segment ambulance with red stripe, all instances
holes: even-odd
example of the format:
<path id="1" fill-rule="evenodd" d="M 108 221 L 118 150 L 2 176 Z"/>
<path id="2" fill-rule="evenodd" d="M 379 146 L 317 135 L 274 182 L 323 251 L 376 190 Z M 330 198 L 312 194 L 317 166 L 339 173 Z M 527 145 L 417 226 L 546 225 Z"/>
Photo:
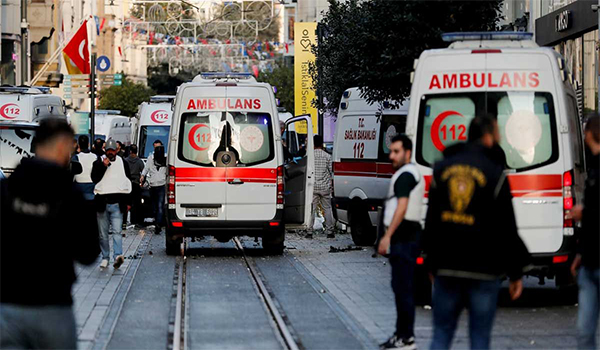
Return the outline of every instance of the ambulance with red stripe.
<path id="1" fill-rule="evenodd" d="M 139 122 L 137 129 L 136 135 L 133 139 L 138 146 L 138 156 L 145 161 L 153 151 L 153 141 L 160 140 L 168 151 L 168 143 L 172 112 L 172 103 L 175 96 L 159 95 L 151 97 L 150 101 L 142 103 L 139 107 L 137 115 Z"/>
<path id="2" fill-rule="evenodd" d="M 441 158 L 445 148 L 454 143 L 467 141 L 469 122 L 476 116 L 491 116 L 497 120 L 502 140 L 500 145 L 505 154 L 508 175 L 519 233 L 533 257 L 534 268 L 528 273 L 539 277 L 542 284 L 545 278 L 556 279 L 557 287 L 571 283 L 569 268 L 573 257 L 577 229 L 569 214 L 574 204 L 581 203 L 585 171 L 581 125 L 571 76 L 562 57 L 552 49 L 539 47 L 533 40 L 530 33 L 499 32 L 495 33 L 452 33 L 443 35 L 443 39 L 451 44 L 448 48 L 424 51 L 415 63 L 410 107 L 405 131 L 414 141 L 413 159 L 426 180 L 428 190 L 431 179 L 432 165 Z M 510 259 L 511 252 L 506 252 L 506 258 Z"/>
<path id="3" fill-rule="evenodd" d="M 271 253 L 281 254 L 283 250 L 286 224 L 305 227 L 310 220 L 312 193 L 314 185 L 314 148 L 311 129 L 305 127 L 311 121 L 309 116 L 294 117 L 285 121 L 285 132 L 291 134 L 303 127 L 307 136 L 307 150 L 290 150 L 284 155 L 278 112 L 273 90 L 269 84 L 257 82 L 252 75 L 240 73 L 203 73 L 190 82 L 180 86 L 176 97 L 169 141 L 168 161 L 166 249 L 168 254 L 177 254 L 183 237 L 214 236 L 217 240 L 226 242 L 236 235 L 261 237 L 263 248 Z"/>
<path id="4" fill-rule="evenodd" d="M 386 197 L 390 180 L 394 172 L 389 157 L 389 145 L 394 136 L 405 131 L 408 108 L 408 100 L 402 103 L 396 102 L 368 103 L 362 96 L 359 88 L 350 88 L 344 92 L 339 106 L 333 148 L 334 190 L 333 202 L 338 221 L 348 226 L 355 245 L 372 245 L 375 239 L 378 216 L 377 210 L 383 203 Z"/>

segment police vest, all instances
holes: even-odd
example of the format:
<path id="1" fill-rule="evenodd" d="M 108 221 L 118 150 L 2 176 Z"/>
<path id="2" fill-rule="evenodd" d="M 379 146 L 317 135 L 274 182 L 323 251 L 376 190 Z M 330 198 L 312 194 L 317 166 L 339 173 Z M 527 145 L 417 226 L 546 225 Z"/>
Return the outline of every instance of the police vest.
<path id="1" fill-rule="evenodd" d="M 384 224 L 387 228 L 391 223 L 398 204 L 398 198 L 395 197 L 394 188 L 395 183 L 402 174 L 407 173 L 411 173 L 417 182 L 417 184 L 411 191 L 409 197 L 408 206 L 404 218 L 404 220 L 412 221 L 417 223 L 421 221 L 421 211 L 423 203 L 424 189 L 425 187 L 423 179 L 415 164 L 409 163 L 402 167 L 392 176 L 385 205 L 384 216 Z"/>

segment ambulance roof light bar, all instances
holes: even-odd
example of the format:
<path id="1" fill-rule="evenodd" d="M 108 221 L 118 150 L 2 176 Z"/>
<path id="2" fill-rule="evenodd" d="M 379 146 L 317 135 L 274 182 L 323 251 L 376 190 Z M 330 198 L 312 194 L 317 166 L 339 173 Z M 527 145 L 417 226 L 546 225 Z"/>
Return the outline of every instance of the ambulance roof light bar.
<path id="1" fill-rule="evenodd" d="M 254 77 L 251 73 L 233 72 L 203 72 L 199 74 L 201 78 L 211 80 L 226 79 L 249 80 L 254 79 Z"/>
<path id="2" fill-rule="evenodd" d="M 446 33 L 442 34 L 443 41 L 448 42 L 465 41 L 488 40 L 532 40 L 533 36 L 533 33 L 525 32 L 453 32 L 451 33 Z"/>
<path id="3" fill-rule="evenodd" d="M 151 97 L 150 100 L 151 103 L 165 103 L 163 102 L 171 103 L 175 98 L 175 96 L 171 95 L 157 95 Z"/>
<path id="4" fill-rule="evenodd" d="M 48 87 L 44 87 L 38 86 L 34 87 L 26 86 L 17 86 L 7 85 L 3 85 L 1 86 L 0 87 L 0 92 L 14 93 L 29 94 L 46 94 L 50 93 L 50 88 Z"/>

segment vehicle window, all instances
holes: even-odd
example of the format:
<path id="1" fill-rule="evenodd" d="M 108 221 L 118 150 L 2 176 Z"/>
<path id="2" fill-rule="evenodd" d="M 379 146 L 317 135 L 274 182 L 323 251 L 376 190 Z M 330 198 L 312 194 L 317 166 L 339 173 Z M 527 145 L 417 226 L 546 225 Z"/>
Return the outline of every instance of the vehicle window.
<path id="1" fill-rule="evenodd" d="M 156 140 L 160 140 L 163 144 L 165 148 L 165 152 L 169 151 L 168 150 L 169 126 L 142 126 L 140 131 L 140 138 L 138 148 L 139 156 L 143 158 L 147 158 L 153 151 L 153 145 Z"/>
<path id="2" fill-rule="evenodd" d="M 380 161 L 389 162 L 389 155 L 390 151 L 389 147 L 394 136 L 405 133 L 406 125 L 406 115 L 383 115 L 381 118 L 381 127 L 380 131 L 381 135 L 379 142 L 379 151 L 378 153 Z"/>
<path id="3" fill-rule="evenodd" d="M 585 165 L 584 163 L 585 159 L 584 155 L 583 136 L 582 127 L 576 100 L 573 96 L 568 96 L 567 109 L 567 117 L 569 125 L 569 129 L 571 129 L 571 133 L 575 136 L 573 140 L 574 141 L 572 146 L 576 149 L 574 151 L 575 157 L 575 163 L 583 169 L 585 169 Z"/>
<path id="4" fill-rule="evenodd" d="M 35 134 L 35 130 L 31 128 L 0 128 L 0 153 L 1 167 L 5 169 L 14 169 L 20 162 L 23 157 L 33 157 L 32 142 Z"/>
<path id="5" fill-rule="evenodd" d="M 271 116 L 265 113 L 235 112 L 195 112 L 193 113 L 183 113 L 182 118 L 182 126 L 180 130 L 180 138 L 179 157 L 184 160 L 206 166 L 216 166 L 216 155 L 222 151 L 232 151 L 238 158 L 237 166 L 249 166 L 265 162 L 274 158 L 273 136 Z"/>
<path id="6" fill-rule="evenodd" d="M 475 115 L 486 115 L 497 118 L 501 139 L 500 145 L 505 154 L 508 168 L 522 171 L 542 166 L 558 160 L 557 131 L 552 95 L 548 93 L 518 91 L 520 92 L 463 93 L 425 96 L 421 102 L 417 148 L 417 161 L 424 165 L 430 165 L 443 157 L 443 150 L 454 143 L 467 141 L 468 126 Z"/>

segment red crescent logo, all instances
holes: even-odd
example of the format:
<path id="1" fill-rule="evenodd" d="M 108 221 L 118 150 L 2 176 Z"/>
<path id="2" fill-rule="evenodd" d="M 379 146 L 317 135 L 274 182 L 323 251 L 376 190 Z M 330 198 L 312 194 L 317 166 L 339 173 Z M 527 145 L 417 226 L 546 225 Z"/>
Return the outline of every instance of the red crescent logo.
<path id="1" fill-rule="evenodd" d="M 208 149 L 208 147 L 202 147 L 196 143 L 195 137 L 196 133 L 197 130 L 201 128 L 206 128 L 210 131 L 210 127 L 205 124 L 197 124 L 191 129 L 188 135 L 188 140 L 190 144 L 194 149 L 199 151 L 203 151 Z"/>
<path id="2" fill-rule="evenodd" d="M 443 121 L 448 117 L 453 115 L 457 115 L 461 117 L 465 117 L 458 112 L 454 111 L 445 111 L 438 115 L 434 121 L 431 127 L 430 132 L 433 145 L 441 152 L 445 151 L 446 146 L 442 142 L 439 136 L 440 128 Z"/>
<path id="3" fill-rule="evenodd" d="M 1 107 L 0 108 L 0 114 L 3 118 L 11 120 L 16 118 L 18 117 L 20 113 L 20 109 L 18 105 L 11 103 L 7 104 L 6 104 Z M 10 114 L 7 114 L 7 109 L 11 108 L 9 109 L 11 109 L 8 113 Z"/>
<path id="4" fill-rule="evenodd" d="M 152 121 L 159 124 L 164 123 L 168 120 L 168 115 L 167 111 L 163 110 L 157 110 L 152 113 L 150 117 Z"/>

